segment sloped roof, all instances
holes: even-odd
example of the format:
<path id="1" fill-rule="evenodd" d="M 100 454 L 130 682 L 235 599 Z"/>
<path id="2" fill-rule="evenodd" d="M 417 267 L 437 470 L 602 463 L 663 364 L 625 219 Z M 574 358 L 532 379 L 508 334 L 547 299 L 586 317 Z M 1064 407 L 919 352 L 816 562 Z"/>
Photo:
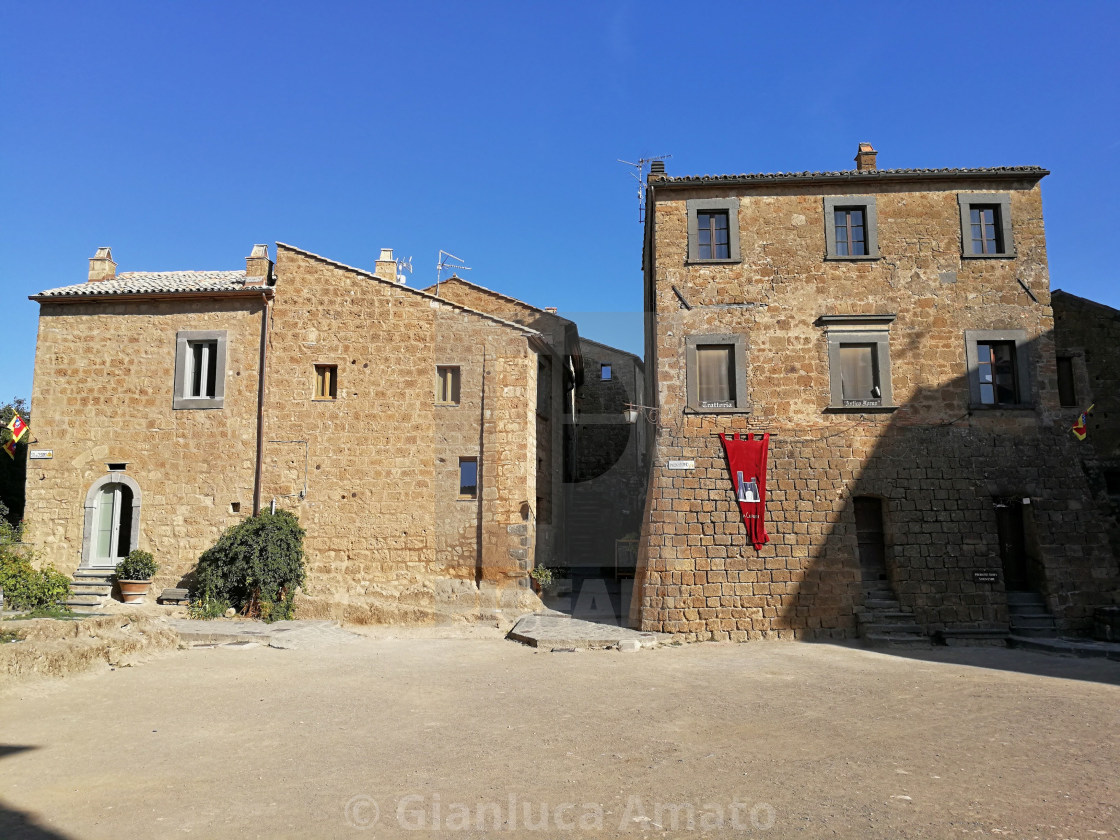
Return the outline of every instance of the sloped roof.
<path id="1" fill-rule="evenodd" d="M 94 282 L 86 282 L 42 291 L 31 298 L 60 298 L 120 295 L 225 293 L 238 292 L 246 289 L 247 274 L 245 270 L 229 271 L 176 271 L 154 272 L 124 272 L 111 279 Z M 255 295 L 261 291 L 261 286 L 249 287 Z"/>
<path id="2" fill-rule="evenodd" d="M 413 288 L 403 284 L 380 277 L 366 270 L 345 264 L 283 242 L 277 242 L 278 250 L 282 248 L 362 276 L 367 279 L 390 286 L 398 290 L 423 297 L 446 306 L 474 315 L 516 330 L 527 336 L 539 337 L 540 333 L 536 330 L 521 324 L 503 319 L 462 305 L 444 298 L 437 297 L 423 290 Z"/>
<path id="3" fill-rule="evenodd" d="M 430 294 L 437 294 L 432 290 L 437 290 L 439 286 L 451 283 L 456 283 L 509 302 L 517 304 L 542 315 L 550 316 L 562 322 L 571 323 L 571 321 L 557 314 L 528 303 L 522 300 L 485 287 L 456 275 L 452 276 L 438 283 L 429 285 L 424 291 Z"/>
<path id="4" fill-rule="evenodd" d="M 1016 178 L 1040 179 L 1049 174 L 1048 170 L 1035 166 L 1014 166 L 1008 167 L 956 168 L 912 168 L 894 169 L 788 172 L 717 175 L 667 176 L 651 178 L 649 183 L 656 188 L 664 185 L 673 186 L 757 183 L 860 180 L 955 179 Z"/>

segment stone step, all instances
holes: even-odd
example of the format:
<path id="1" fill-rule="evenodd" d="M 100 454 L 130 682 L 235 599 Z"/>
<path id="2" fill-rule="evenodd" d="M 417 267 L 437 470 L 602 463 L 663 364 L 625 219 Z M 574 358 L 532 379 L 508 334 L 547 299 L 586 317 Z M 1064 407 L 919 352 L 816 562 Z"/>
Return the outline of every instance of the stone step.
<path id="1" fill-rule="evenodd" d="M 897 599 L 879 599 L 864 599 L 864 607 L 871 610 L 885 610 L 900 611 L 900 604 Z"/>
<path id="2" fill-rule="evenodd" d="M 74 578 L 102 578 L 109 579 L 115 576 L 115 569 L 98 569 L 80 568 L 74 572 Z"/>
<path id="3" fill-rule="evenodd" d="M 1011 635 L 1020 637 L 1041 638 L 1056 638 L 1058 634 L 1057 630 L 1053 627 L 1044 628 L 1022 627 L 1013 624 L 1011 630 Z"/>
<path id="4" fill-rule="evenodd" d="M 878 647 L 911 648 L 927 648 L 931 646 L 930 640 L 926 635 L 900 634 L 880 634 L 869 634 L 863 638 L 868 645 Z"/>
<path id="5" fill-rule="evenodd" d="M 100 597 L 110 597 L 112 589 L 111 585 L 95 585 L 75 583 L 71 585 L 71 595 L 76 596 L 90 595 Z"/>
<path id="6" fill-rule="evenodd" d="M 1046 604 L 1045 600 L 1041 594 L 1036 592 L 1020 591 L 1008 591 L 1006 594 L 1007 602 L 1010 609 L 1019 606 L 1032 606 L 1036 605 L 1045 609 Z"/>
<path id="7" fill-rule="evenodd" d="M 922 632 L 921 627 L 912 621 L 906 622 L 891 623 L 871 622 L 861 623 L 861 627 L 865 634 L 887 634 L 896 633 L 925 635 Z"/>
<path id="8" fill-rule="evenodd" d="M 856 614 L 864 620 L 871 621 L 877 620 L 888 621 L 913 621 L 913 611 L 906 609 L 900 608 L 892 610 L 872 610 L 860 608 L 856 608 Z"/>
<path id="9" fill-rule="evenodd" d="M 72 607 L 86 606 L 93 607 L 100 607 L 105 599 L 103 597 L 95 595 L 72 595 L 69 599 L 64 602 L 67 606 Z"/>
<path id="10" fill-rule="evenodd" d="M 1056 624 L 1053 616 L 1048 614 L 1037 614 L 1025 615 L 1012 613 L 1010 617 L 1010 624 L 1012 628 L 1055 628 Z"/>

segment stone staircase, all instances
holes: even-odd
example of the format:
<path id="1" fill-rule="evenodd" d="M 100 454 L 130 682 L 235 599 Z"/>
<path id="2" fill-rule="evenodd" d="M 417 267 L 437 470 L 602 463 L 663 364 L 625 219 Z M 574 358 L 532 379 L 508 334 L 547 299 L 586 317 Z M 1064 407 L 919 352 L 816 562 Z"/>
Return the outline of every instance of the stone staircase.
<path id="1" fill-rule="evenodd" d="M 1031 638 L 1057 638 L 1058 632 L 1054 617 L 1049 611 L 1042 595 L 1036 592 L 1024 591 L 1007 591 L 1010 631 L 1012 636 Z"/>
<path id="2" fill-rule="evenodd" d="M 71 589 L 71 598 L 64 603 L 76 614 L 96 614 L 112 596 L 114 569 L 92 569 L 80 568 L 74 574 Z"/>
<path id="3" fill-rule="evenodd" d="M 858 634 L 869 646 L 882 647 L 930 648 L 930 638 L 915 620 L 912 610 L 902 607 L 889 586 L 882 585 L 866 591 L 863 606 L 856 609 Z"/>

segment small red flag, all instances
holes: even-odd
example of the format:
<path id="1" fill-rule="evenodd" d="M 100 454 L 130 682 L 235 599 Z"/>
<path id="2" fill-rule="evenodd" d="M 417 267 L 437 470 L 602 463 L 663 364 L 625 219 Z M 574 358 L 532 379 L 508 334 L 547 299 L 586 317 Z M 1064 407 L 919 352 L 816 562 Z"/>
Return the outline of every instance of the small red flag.
<path id="1" fill-rule="evenodd" d="M 29 428 L 17 412 L 12 418 L 7 427 L 11 431 L 13 441 L 18 442 Z"/>
<path id="2" fill-rule="evenodd" d="M 1087 434 L 1087 422 L 1088 416 L 1093 410 L 1096 404 L 1091 404 L 1084 412 L 1080 413 L 1077 421 L 1071 429 L 1072 434 L 1080 441 L 1086 440 Z"/>
<path id="3" fill-rule="evenodd" d="M 2 445 L 3 450 L 8 454 L 10 458 L 15 459 L 16 441 L 15 439 L 10 439 Z"/>

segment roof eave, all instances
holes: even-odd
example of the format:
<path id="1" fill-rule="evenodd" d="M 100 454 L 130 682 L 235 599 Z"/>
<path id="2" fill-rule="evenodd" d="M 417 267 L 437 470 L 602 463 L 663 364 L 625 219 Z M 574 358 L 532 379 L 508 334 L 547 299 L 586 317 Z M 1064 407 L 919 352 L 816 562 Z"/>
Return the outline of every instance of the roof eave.
<path id="1" fill-rule="evenodd" d="M 939 172 L 896 172 L 880 171 L 819 174 L 793 174 L 757 175 L 749 177 L 724 176 L 720 177 L 699 176 L 695 177 L 683 176 L 681 180 L 669 179 L 651 181 L 649 185 L 659 191 L 665 189 L 687 189 L 697 187 L 735 187 L 757 185 L 792 184 L 829 184 L 885 181 L 889 182 L 970 181 L 1028 181 L 1037 182 L 1049 175 L 1050 170 L 1041 169 Z"/>
<path id="2" fill-rule="evenodd" d="M 257 286 L 239 290 L 224 290 L 204 291 L 194 290 L 187 292 L 115 293 L 57 295 L 46 295 L 40 294 L 27 296 L 29 300 L 42 303 L 71 303 L 117 301 L 132 302 L 158 300 L 197 300 L 246 298 L 255 299 L 262 295 L 271 299 L 275 294 L 274 288 L 269 286 Z"/>

